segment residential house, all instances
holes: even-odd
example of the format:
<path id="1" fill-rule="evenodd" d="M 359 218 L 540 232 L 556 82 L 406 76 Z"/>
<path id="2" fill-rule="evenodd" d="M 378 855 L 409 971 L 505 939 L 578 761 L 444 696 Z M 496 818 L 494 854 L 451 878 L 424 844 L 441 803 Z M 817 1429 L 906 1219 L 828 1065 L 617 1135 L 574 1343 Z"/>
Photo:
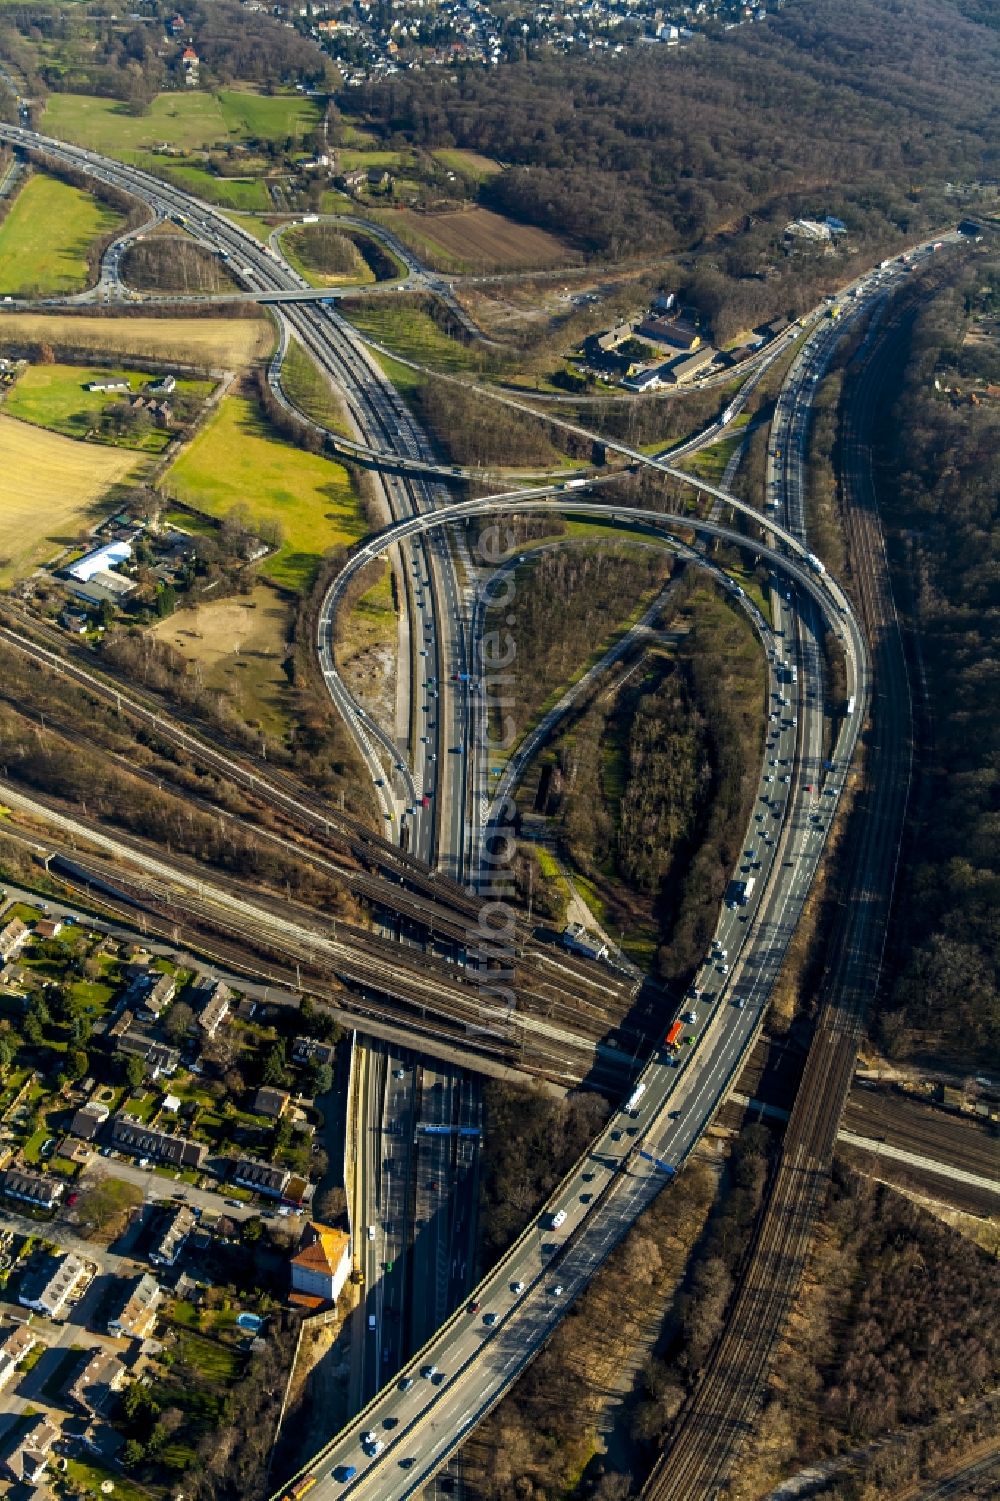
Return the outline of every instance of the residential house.
<path id="1" fill-rule="evenodd" d="M 93 1154 L 89 1144 L 71 1136 L 66 1136 L 59 1141 L 55 1150 L 55 1155 L 72 1163 L 84 1166 L 88 1165 Z"/>
<path id="2" fill-rule="evenodd" d="M 219 981 L 203 992 L 206 997 L 201 1006 L 197 1020 L 199 1027 L 207 1038 L 213 1038 L 221 1025 L 229 1015 L 233 991 L 223 982 Z"/>
<path id="3" fill-rule="evenodd" d="M 335 1056 L 335 1048 L 333 1044 L 309 1037 L 300 1036 L 295 1038 L 292 1045 L 291 1056 L 293 1061 L 298 1064 L 306 1064 L 312 1062 L 319 1064 L 332 1064 Z"/>
<path id="4" fill-rule="evenodd" d="M 172 1075 L 180 1064 L 180 1054 L 178 1050 L 135 1031 L 130 1031 L 118 1041 L 118 1051 L 127 1056 L 138 1056 L 146 1063 L 149 1075 L 154 1079 L 162 1075 Z"/>
<path id="5" fill-rule="evenodd" d="M 109 1334 L 141 1340 L 149 1336 L 155 1326 L 159 1307 L 163 1294 L 157 1280 L 149 1273 L 144 1273 L 119 1285 L 120 1295 L 108 1317 L 107 1326 Z"/>
<path id="6" fill-rule="evenodd" d="M 791 222 L 786 225 L 784 232 L 787 237 L 801 239 L 814 242 L 829 242 L 832 236 L 831 226 L 827 223 L 802 218 Z"/>
<path id="7" fill-rule="evenodd" d="M 20 918 L 14 917 L 0 930 L 0 959 L 5 963 L 19 954 L 27 942 L 31 932 L 26 925 Z"/>
<path id="8" fill-rule="evenodd" d="M 232 1178 L 236 1184 L 275 1198 L 281 1197 L 291 1176 L 289 1169 L 270 1164 L 248 1156 L 237 1160 Z"/>
<path id="9" fill-rule="evenodd" d="M 89 618 L 85 612 L 67 608 L 60 613 L 60 622 L 66 631 L 73 634 L 85 634 L 89 624 Z"/>
<path id="10" fill-rule="evenodd" d="M 114 1116 L 112 1126 L 112 1142 L 116 1149 L 138 1156 L 143 1156 L 170 1163 L 177 1167 L 200 1169 L 208 1152 L 207 1145 L 157 1129 L 121 1110 Z"/>
<path id="11" fill-rule="evenodd" d="M 84 1364 L 66 1384 L 64 1390 L 67 1398 L 93 1418 L 106 1409 L 114 1393 L 120 1391 L 124 1384 L 127 1373 L 126 1367 L 115 1355 L 102 1347 L 88 1352 Z"/>
<path id="12" fill-rule="evenodd" d="M 135 977 L 129 986 L 124 999 L 125 1006 L 134 1011 L 139 1019 L 149 1022 L 157 1021 L 176 994 L 176 983 L 173 976 L 152 971 L 144 971 Z"/>
<path id="13" fill-rule="evenodd" d="M 0 968 L 0 983 L 5 987 L 9 987 L 23 991 L 31 985 L 32 976 L 30 971 L 24 966 L 10 960 Z"/>
<path id="14" fill-rule="evenodd" d="M 0 1173 L 0 1188 L 5 1196 L 38 1208 L 53 1209 L 65 1191 L 65 1185 L 62 1180 L 16 1167 L 12 1167 Z"/>
<path id="15" fill-rule="evenodd" d="M 180 1207 L 171 1213 L 157 1241 L 149 1253 L 149 1259 L 154 1265 L 166 1267 L 174 1266 L 187 1240 L 197 1225 L 197 1217 L 187 1205 Z"/>
<path id="16" fill-rule="evenodd" d="M 50 1453 L 60 1434 L 60 1430 L 41 1415 L 36 1415 L 28 1431 L 15 1440 L 10 1441 L 0 1453 L 0 1463 L 8 1477 L 18 1484 L 36 1485 L 40 1483 L 47 1467 Z"/>
<path id="17" fill-rule="evenodd" d="M 59 934 L 63 927 L 63 923 L 60 918 L 39 920 L 34 926 L 34 937 L 47 941 L 52 939 Z"/>
<path id="18" fill-rule="evenodd" d="M 194 86 L 198 83 L 200 59 L 194 48 L 190 45 L 185 47 L 181 55 L 181 63 L 187 85 Z"/>
<path id="19" fill-rule="evenodd" d="M 101 1127 L 107 1120 L 111 1111 L 106 1103 L 92 1101 L 76 1111 L 69 1126 L 70 1134 L 84 1141 L 91 1141 L 95 1139 Z"/>
<path id="20" fill-rule="evenodd" d="M 284 1189 L 282 1196 L 285 1203 L 301 1207 L 313 1197 L 314 1185 L 300 1175 L 292 1173 L 289 1177 Z"/>
<path id="21" fill-rule="evenodd" d="M 61 1318 L 74 1294 L 79 1293 L 91 1280 L 92 1272 L 87 1263 L 73 1252 L 47 1256 L 34 1268 L 29 1270 L 23 1278 L 18 1300 L 20 1304 L 53 1319 Z"/>
<path id="22" fill-rule="evenodd" d="M 307 1296 L 335 1302 L 348 1278 L 351 1268 L 350 1238 L 344 1231 L 310 1220 L 304 1227 L 298 1251 L 290 1262 L 292 1286 L 294 1290 Z"/>
<path id="23" fill-rule="evenodd" d="M 118 1041 L 128 1034 L 135 1021 L 135 1013 L 126 1007 L 119 1015 L 108 1029 L 107 1035 L 110 1041 Z"/>
<path id="24" fill-rule="evenodd" d="M 23 1325 L 12 1330 L 0 1344 L 0 1390 L 4 1389 L 12 1380 L 18 1368 L 36 1346 L 42 1343 L 41 1338 L 27 1326 Z"/>
<path id="25" fill-rule="evenodd" d="M 263 1115 L 271 1119 L 277 1120 L 282 1118 L 289 1106 L 291 1097 L 289 1092 L 268 1086 L 263 1086 L 256 1091 L 253 1108 L 255 1114 Z"/>
<path id="26" fill-rule="evenodd" d="M 167 374 L 147 385 L 145 390 L 148 395 L 169 395 L 173 393 L 176 387 L 176 377 L 172 374 Z"/>

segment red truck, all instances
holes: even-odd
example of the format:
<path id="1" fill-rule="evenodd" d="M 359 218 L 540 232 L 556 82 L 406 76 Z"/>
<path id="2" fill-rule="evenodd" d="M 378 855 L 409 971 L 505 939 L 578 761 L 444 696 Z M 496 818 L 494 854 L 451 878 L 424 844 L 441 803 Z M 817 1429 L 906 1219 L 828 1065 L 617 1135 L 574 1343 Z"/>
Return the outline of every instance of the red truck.
<path id="1" fill-rule="evenodd" d="M 665 1046 L 671 1049 L 675 1049 L 678 1047 L 684 1024 L 682 1020 L 677 1020 L 671 1026 L 666 1035 L 665 1042 Z"/>

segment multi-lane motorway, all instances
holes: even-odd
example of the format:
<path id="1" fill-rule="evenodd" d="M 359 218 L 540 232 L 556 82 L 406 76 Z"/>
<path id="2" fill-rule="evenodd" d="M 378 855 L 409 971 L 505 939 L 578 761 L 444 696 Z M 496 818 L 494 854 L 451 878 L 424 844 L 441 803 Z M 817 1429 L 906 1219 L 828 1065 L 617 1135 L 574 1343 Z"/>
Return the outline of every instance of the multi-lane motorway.
<path id="1" fill-rule="evenodd" d="M 769 992 L 797 922 L 853 750 L 856 715 L 840 718 L 830 773 L 821 765 L 822 705 L 809 677 L 813 642 L 790 658 L 787 644 L 742 597 L 768 647 L 771 704 L 766 749 L 744 859 L 754 883 L 746 900 L 724 908 L 712 948 L 684 1010 L 690 1017 L 679 1053 L 658 1052 L 639 1079 L 645 1088 L 635 1113 L 620 1112 L 560 1189 L 547 1212 L 565 1217 L 551 1230 L 535 1223 L 475 1293 L 478 1312 L 461 1311 L 430 1341 L 398 1383 L 388 1388 L 308 1467 L 320 1494 L 401 1497 L 415 1493 L 507 1386 L 635 1216 L 684 1159 L 722 1099 L 761 1021 Z M 695 525 L 740 546 L 752 545 L 796 595 L 812 597 L 828 628 L 844 635 L 854 700 L 863 705 L 867 694 L 866 652 L 842 593 L 811 566 L 707 522 Z M 563 497 L 560 508 L 637 527 L 688 530 L 690 520 Z M 449 508 L 438 517 L 413 518 L 362 544 L 352 565 L 358 567 L 399 535 L 444 524 L 452 514 L 486 514 L 497 501 L 480 501 Z M 523 510 L 553 508 L 550 497 L 518 502 Z M 784 632 L 781 602 L 774 625 Z M 812 788 L 824 800 L 815 808 Z"/>
<path id="2" fill-rule="evenodd" d="M 477 1311 L 462 1310 L 446 1322 L 399 1381 L 388 1388 L 309 1466 L 317 1495 L 406 1496 L 418 1490 L 516 1375 L 630 1222 L 687 1155 L 724 1095 L 760 1021 L 824 842 L 869 697 L 869 673 L 864 638 L 845 595 L 810 559 L 801 540 L 801 516 L 765 522 L 777 541 L 772 548 L 710 524 L 623 507 L 613 513 L 618 525 L 689 532 L 692 527 L 753 551 L 772 567 L 777 602 L 771 624 L 754 619 L 768 649 L 770 707 L 759 791 L 743 857 L 744 890 L 724 909 L 713 947 L 685 1005 L 687 1033 L 677 1054 L 660 1050 L 641 1074 L 642 1094 L 631 1109 L 620 1111 L 560 1188 L 544 1225 L 533 1224 L 477 1292 Z M 464 627 L 454 572 L 440 529 L 452 521 L 515 504 L 519 511 L 551 507 L 551 499 L 520 495 L 457 507 L 438 507 L 439 496 L 418 492 L 413 481 L 400 476 L 386 486 L 387 508 L 397 523 L 358 549 L 351 566 L 362 566 L 396 543 L 411 548 L 420 623 L 410 629 L 417 658 L 413 680 L 437 731 L 410 746 L 411 777 L 394 790 L 411 811 L 414 846 L 433 859 L 449 849 L 460 876 L 466 797 L 463 755 L 441 757 L 448 742 L 466 746 L 468 725 L 461 697 L 445 687 L 465 660 Z M 359 429 L 379 428 L 389 449 L 423 461 L 420 435 L 407 425 L 397 397 L 359 341 L 332 312 L 294 303 L 281 310 L 303 341 L 348 394 L 348 406 Z M 243 281 L 260 289 L 295 290 L 295 274 L 225 219 L 141 173 L 8 126 L 0 132 L 146 198 L 157 211 L 195 212 L 210 243 L 237 246 Z M 823 761 L 824 731 L 818 630 L 836 633 L 847 655 L 849 708 L 825 731 L 834 744 L 826 766 Z M 364 753 L 377 759 L 385 742 L 365 724 L 355 726 Z M 687 480 L 676 468 L 621 445 L 609 445 L 634 460 Z M 700 481 L 698 485 L 761 521 L 760 514 Z M 608 508 L 573 499 L 573 511 L 608 516 Z M 433 780 L 436 801 L 427 817 L 423 801 Z"/>

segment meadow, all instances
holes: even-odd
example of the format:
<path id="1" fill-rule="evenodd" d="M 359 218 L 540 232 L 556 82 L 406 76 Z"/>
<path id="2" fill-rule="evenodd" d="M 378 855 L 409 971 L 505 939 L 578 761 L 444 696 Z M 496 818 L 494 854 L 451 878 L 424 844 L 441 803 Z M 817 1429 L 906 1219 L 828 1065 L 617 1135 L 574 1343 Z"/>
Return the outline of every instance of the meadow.
<path id="1" fill-rule="evenodd" d="M 122 398 L 113 393 L 86 391 L 85 386 L 90 380 L 128 381 L 132 391 L 137 393 L 157 378 L 146 373 L 127 369 L 89 369 L 71 364 L 33 365 L 23 372 L 4 400 L 4 410 L 11 416 L 72 438 L 83 439 L 91 433 L 105 406 Z M 118 439 L 113 446 L 140 449 L 147 452 L 160 452 L 170 442 L 168 431 L 154 430 L 142 436 Z M 212 381 L 178 379 L 175 395 L 207 398 L 213 387 Z"/>
<path id="2" fill-rule="evenodd" d="M 346 314 L 354 326 L 401 357 L 455 373 L 476 368 L 477 362 L 473 351 L 443 331 L 429 313 L 404 298 L 397 301 L 371 299 L 346 309 Z"/>
<path id="3" fill-rule="evenodd" d="M 282 440 L 269 425 L 254 402 L 239 396 L 229 396 L 220 403 L 218 411 L 168 470 L 161 484 L 165 494 L 218 519 L 237 506 L 244 507 L 256 521 L 268 520 L 281 526 L 283 546 L 260 566 L 262 575 L 296 592 L 310 586 L 323 555 L 332 548 L 352 542 L 366 531 L 346 469 L 329 459 L 306 452 Z"/>
<path id="4" fill-rule="evenodd" d="M 49 176 L 32 175 L 20 189 L 0 230 L 0 293 L 40 295 L 73 292 L 84 288 L 91 278 L 86 254 L 95 240 L 117 229 L 124 222 L 118 214 L 99 203 L 89 194 Z"/>
<path id="5" fill-rule="evenodd" d="M 315 102 L 297 94 L 263 96 L 239 90 L 223 90 L 212 94 L 189 90 L 159 94 L 142 116 L 133 116 L 119 101 L 88 95 L 56 93 L 50 94 L 40 126 L 46 132 L 98 152 L 121 158 L 137 152 L 148 152 L 167 142 L 177 151 L 187 152 L 253 139 L 284 139 L 302 135 L 320 123 L 320 112 Z"/>

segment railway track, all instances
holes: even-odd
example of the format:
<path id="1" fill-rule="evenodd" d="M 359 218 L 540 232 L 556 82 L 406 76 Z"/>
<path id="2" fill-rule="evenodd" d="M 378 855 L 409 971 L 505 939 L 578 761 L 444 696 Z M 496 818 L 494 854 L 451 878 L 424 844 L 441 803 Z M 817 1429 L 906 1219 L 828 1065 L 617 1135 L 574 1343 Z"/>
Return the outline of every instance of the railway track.
<path id="1" fill-rule="evenodd" d="M 842 414 L 841 447 L 845 521 L 856 600 L 871 647 L 873 694 L 867 757 L 867 791 L 859 800 L 849 855 L 852 899 L 845 904 L 830 946 L 834 958 L 825 979 L 823 1003 L 763 1215 L 727 1325 L 702 1382 L 681 1415 L 672 1438 L 643 1489 L 643 1501 L 704 1501 L 724 1485 L 763 1402 L 769 1361 L 792 1308 L 824 1198 L 842 1112 L 852 1080 L 865 1011 L 878 986 L 910 780 L 911 749 L 909 684 L 890 582 L 871 469 L 870 434 L 886 348 L 899 326 L 895 319 L 882 330 L 863 369 L 849 382 Z"/>
<path id="2" fill-rule="evenodd" d="M 599 1043 L 613 1025 L 622 1026 L 630 1048 L 643 1034 L 627 1025 L 632 993 L 620 984 L 617 994 L 605 988 L 599 995 L 581 982 L 575 966 L 531 955 L 514 964 L 515 1007 L 507 1008 L 488 1001 L 491 968 L 473 973 L 432 953 L 381 936 L 264 890 L 173 853 L 165 860 L 161 851 L 144 841 L 64 809 L 54 798 L 34 792 L 29 796 L 7 782 L 2 797 L 18 811 L 45 825 L 47 845 L 102 889 L 170 922 L 183 921 L 187 928 L 209 934 L 214 945 L 238 938 L 252 953 L 295 965 L 300 989 L 303 975 L 312 989 L 336 976 L 336 996 L 343 1011 L 356 1012 L 361 997 L 365 1014 L 377 1014 L 383 1023 L 408 1025 L 419 1015 L 422 1036 L 459 1037 L 470 1050 L 502 1055 L 526 1070 L 572 1084 L 592 1071 Z M 609 1051 L 608 1074 L 614 1071 L 614 1054 Z"/>
<path id="3" fill-rule="evenodd" d="M 330 808 L 295 779 L 274 768 L 258 768 L 204 736 L 203 727 L 189 715 L 176 724 L 172 713 L 138 696 L 133 686 L 64 654 L 65 644 L 55 631 L 44 635 L 59 652 L 10 627 L 0 627 L 0 639 L 46 670 L 70 677 L 205 767 L 219 773 L 269 807 L 274 807 L 312 838 L 334 846 L 332 853 L 323 853 L 246 821 L 240 826 L 255 837 L 275 841 L 296 857 L 313 863 L 344 882 L 348 889 L 375 907 L 392 913 L 431 936 L 449 940 L 461 950 L 475 933 L 482 900 L 375 835 L 358 820 Z M 534 941 L 525 925 L 518 925 L 515 945 L 523 963 L 538 968 L 550 993 L 556 985 L 583 1015 L 603 1009 L 606 1025 L 613 1025 L 631 1002 L 633 987 L 599 967 Z M 205 802 L 204 806 L 218 816 L 220 810 Z M 191 796 L 186 788 L 178 788 L 178 795 Z M 185 727 L 196 724 L 198 733 Z"/>

